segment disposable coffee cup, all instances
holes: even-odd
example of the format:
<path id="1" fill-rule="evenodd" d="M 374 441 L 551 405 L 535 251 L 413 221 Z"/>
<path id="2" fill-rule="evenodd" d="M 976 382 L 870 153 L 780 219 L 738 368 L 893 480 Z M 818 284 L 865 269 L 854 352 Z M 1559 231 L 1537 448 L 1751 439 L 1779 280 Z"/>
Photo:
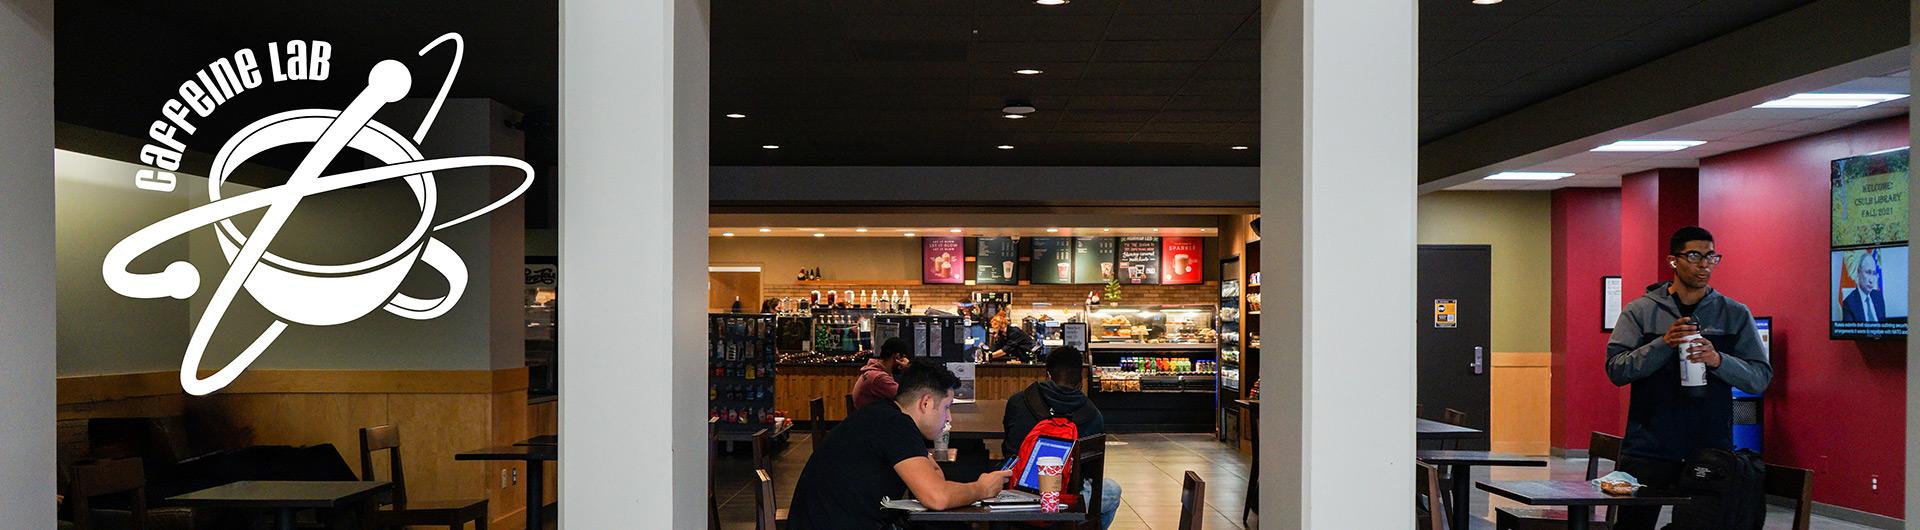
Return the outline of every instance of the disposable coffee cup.
<path id="1" fill-rule="evenodd" d="M 1040 457 L 1035 461 L 1038 471 L 1038 487 L 1041 498 L 1042 510 L 1051 513 L 1061 511 L 1060 496 L 1064 471 L 1064 462 L 1060 457 Z"/>
<path id="2" fill-rule="evenodd" d="M 938 438 L 935 442 L 934 448 L 936 452 L 944 452 L 948 449 L 950 442 L 950 435 L 951 429 L 950 424 L 944 426 Z"/>
<path id="3" fill-rule="evenodd" d="M 1702 363 L 1688 360 L 1688 356 L 1698 351 L 1699 346 L 1692 342 L 1704 339 L 1701 334 L 1696 333 L 1683 337 L 1684 343 L 1681 349 L 1680 366 L 1683 387 L 1701 387 L 1706 385 L 1706 365 Z"/>

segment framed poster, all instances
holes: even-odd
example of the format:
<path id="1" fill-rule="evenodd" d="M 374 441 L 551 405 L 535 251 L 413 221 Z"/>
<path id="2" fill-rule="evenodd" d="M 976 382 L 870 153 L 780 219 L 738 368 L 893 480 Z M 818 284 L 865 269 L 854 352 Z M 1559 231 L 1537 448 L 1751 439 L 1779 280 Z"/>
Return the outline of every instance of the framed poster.
<path id="1" fill-rule="evenodd" d="M 1160 258 L 1161 268 L 1160 283 L 1166 285 L 1185 285 L 1202 283 L 1203 271 L 1201 267 L 1203 256 L 1203 238 L 1195 237 L 1162 237 L 1161 242 L 1161 253 Z"/>
<path id="2" fill-rule="evenodd" d="M 1010 285 L 1018 283 L 1017 271 L 1018 265 L 1018 240 L 1013 237 L 983 237 L 977 239 L 975 278 L 976 284 L 987 285 L 995 284 Z"/>
<path id="3" fill-rule="evenodd" d="M 926 284 L 964 284 L 964 237 L 922 237 L 923 245 L 922 281 Z"/>
<path id="4" fill-rule="evenodd" d="M 1074 256 L 1072 246 L 1072 239 L 1065 237 L 1033 237 L 1032 242 L 1032 253 L 1030 274 L 1032 284 L 1072 284 Z"/>
<path id="5" fill-rule="evenodd" d="M 1161 279 L 1161 243 L 1159 237 L 1149 237 L 1132 236 L 1119 239 L 1118 262 L 1118 272 L 1122 284 L 1159 284 Z"/>
<path id="6" fill-rule="evenodd" d="M 1111 237 L 1073 237 L 1073 274 L 1072 283 L 1081 284 L 1104 284 L 1115 278 L 1115 267 L 1117 254 L 1116 239 Z"/>
<path id="7" fill-rule="evenodd" d="M 1602 295 L 1603 299 L 1602 330 L 1610 332 L 1614 329 L 1622 310 L 1622 303 L 1623 289 L 1621 277 L 1615 276 L 1603 276 Z"/>

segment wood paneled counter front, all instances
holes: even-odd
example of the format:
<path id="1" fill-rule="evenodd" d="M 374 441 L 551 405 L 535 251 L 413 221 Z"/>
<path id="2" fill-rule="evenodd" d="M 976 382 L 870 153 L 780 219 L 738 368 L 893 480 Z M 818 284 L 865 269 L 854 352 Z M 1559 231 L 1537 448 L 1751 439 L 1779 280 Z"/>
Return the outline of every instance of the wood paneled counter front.
<path id="1" fill-rule="evenodd" d="M 858 376 L 861 364 L 782 364 L 776 365 L 775 410 L 785 410 L 796 421 L 810 421 L 808 403 L 812 398 L 821 397 L 826 399 L 826 416 L 830 422 L 844 419 L 847 413 L 844 396 L 850 392 Z M 976 400 L 1004 400 L 1033 383 L 1046 379 L 1045 367 L 1040 365 L 979 364 L 976 369 Z"/>

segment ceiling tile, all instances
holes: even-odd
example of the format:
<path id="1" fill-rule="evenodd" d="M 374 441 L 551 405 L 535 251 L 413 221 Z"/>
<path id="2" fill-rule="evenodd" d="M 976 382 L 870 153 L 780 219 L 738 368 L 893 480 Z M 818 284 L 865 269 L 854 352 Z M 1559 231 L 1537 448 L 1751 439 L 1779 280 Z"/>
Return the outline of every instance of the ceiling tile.
<path id="1" fill-rule="evenodd" d="M 967 41 L 973 38 L 969 17 L 961 16 L 937 16 L 877 15 L 849 15 L 843 17 L 842 32 L 849 40 L 916 41 Z"/>
<path id="2" fill-rule="evenodd" d="M 1250 15 L 1259 9 L 1259 0 L 1209 0 L 1198 2 L 1191 0 L 1128 0 L 1120 5 L 1119 12 L 1131 14 L 1201 13 L 1220 13 Z"/>
<path id="3" fill-rule="evenodd" d="M 1135 62 L 1121 63 L 1100 62 L 1090 64 L 1081 76 L 1086 80 L 1106 79 L 1185 79 L 1192 75 L 1203 63 L 1195 62 Z"/>
<path id="4" fill-rule="evenodd" d="M 1031 43 L 993 42 L 977 42 L 972 45 L 969 54 L 970 60 L 976 62 L 1082 62 L 1090 60 L 1098 43 L 1091 41 L 1076 41 L 1039 45 Z"/>
<path id="5" fill-rule="evenodd" d="M 1772 127 L 1768 130 L 1810 133 L 1822 132 L 1839 128 L 1852 124 L 1853 120 L 1835 119 L 1809 119 L 1790 122 Z"/>
<path id="6" fill-rule="evenodd" d="M 1072 99 L 1069 110 L 1158 110 L 1165 107 L 1170 98 L 1166 96 L 1077 96 Z"/>
<path id="7" fill-rule="evenodd" d="M 1073 95 L 1172 95 L 1181 91 L 1184 81 L 1179 79 L 1090 79 L 1076 82 L 1068 92 Z"/>
<path id="8" fill-rule="evenodd" d="M 1109 41 L 1158 40 L 1200 39 L 1222 40 L 1229 38 L 1240 25 L 1251 20 L 1247 14 L 1156 14 L 1152 15 L 1116 15 L 1109 22 L 1104 38 Z"/>
<path id="9" fill-rule="evenodd" d="M 1751 143 L 1771 143 L 1804 136 L 1804 133 L 1785 131 L 1758 130 L 1740 133 L 1726 138 L 1725 140 L 1730 142 Z"/>
<path id="10" fill-rule="evenodd" d="M 1644 16 L 1545 16 L 1536 14 L 1522 19 L 1488 38 L 1499 40 L 1536 41 L 1568 40 L 1579 41 L 1603 41 L 1612 39 L 1650 22 L 1655 18 Z"/>
<path id="11" fill-rule="evenodd" d="M 1216 96 L 1178 96 L 1169 101 L 1166 108 L 1170 110 L 1230 110 L 1257 111 L 1260 106 L 1260 98 L 1256 95 Z"/>
<path id="12" fill-rule="evenodd" d="M 1136 61 L 1159 62 L 1190 61 L 1204 61 L 1211 57 L 1224 41 L 1220 40 L 1162 40 L 1158 41 L 1111 41 L 1102 43 L 1096 53 L 1094 60 L 1100 62 L 1121 62 Z"/>
<path id="13" fill-rule="evenodd" d="M 1598 45 L 1599 41 L 1565 40 L 1545 40 L 1520 43 L 1504 40 L 1484 40 L 1460 52 L 1448 60 L 1464 62 L 1521 63 L 1547 63 L 1559 61 Z"/>
<path id="14" fill-rule="evenodd" d="M 1037 42 L 1060 41 L 1094 41 L 1100 39 L 1105 29 L 1108 17 L 1100 16 L 980 16 L 974 18 L 970 26 L 978 32 L 973 37 L 980 41 L 1032 41 Z"/>

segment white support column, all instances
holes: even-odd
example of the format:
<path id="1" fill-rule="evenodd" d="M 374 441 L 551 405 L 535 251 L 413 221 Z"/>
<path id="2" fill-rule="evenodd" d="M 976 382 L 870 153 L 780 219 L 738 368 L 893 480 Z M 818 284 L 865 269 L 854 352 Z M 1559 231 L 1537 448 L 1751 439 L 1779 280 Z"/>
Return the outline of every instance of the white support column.
<path id="1" fill-rule="evenodd" d="M 707 183 L 708 4 L 703 0 L 637 4 L 620 0 L 569 0 L 562 2 L 559 268 L 563 279 L 560 296 L 560 459 L 561 523 L 567 529 L 705 527 L 705 354 L 705 292 Z"/>
<path id="2" fill-rule="evenodd" d="M 1261 437 L 1261 528 L 1406 528 L 1413 519 L 1411 499 L 1414 451 L 1416 183 L 1417 64 L 1416 3 L 1411 0 L 1264 0 L 1262 6 L 1261 202 L 1265 306 Z"/>
<path id="3" fill-rule="evenodd" d="M 7 520 L 4 526 L 22 528 L 53 528 L 55 524 L 55 258 L 53 153 L 54 145 L 54 8 L 52 0 L 0 0 L 0 125 L 0 204 L 0 377 L 5 396 L 0 402 L 0 479 L 0 512 Z"/>

